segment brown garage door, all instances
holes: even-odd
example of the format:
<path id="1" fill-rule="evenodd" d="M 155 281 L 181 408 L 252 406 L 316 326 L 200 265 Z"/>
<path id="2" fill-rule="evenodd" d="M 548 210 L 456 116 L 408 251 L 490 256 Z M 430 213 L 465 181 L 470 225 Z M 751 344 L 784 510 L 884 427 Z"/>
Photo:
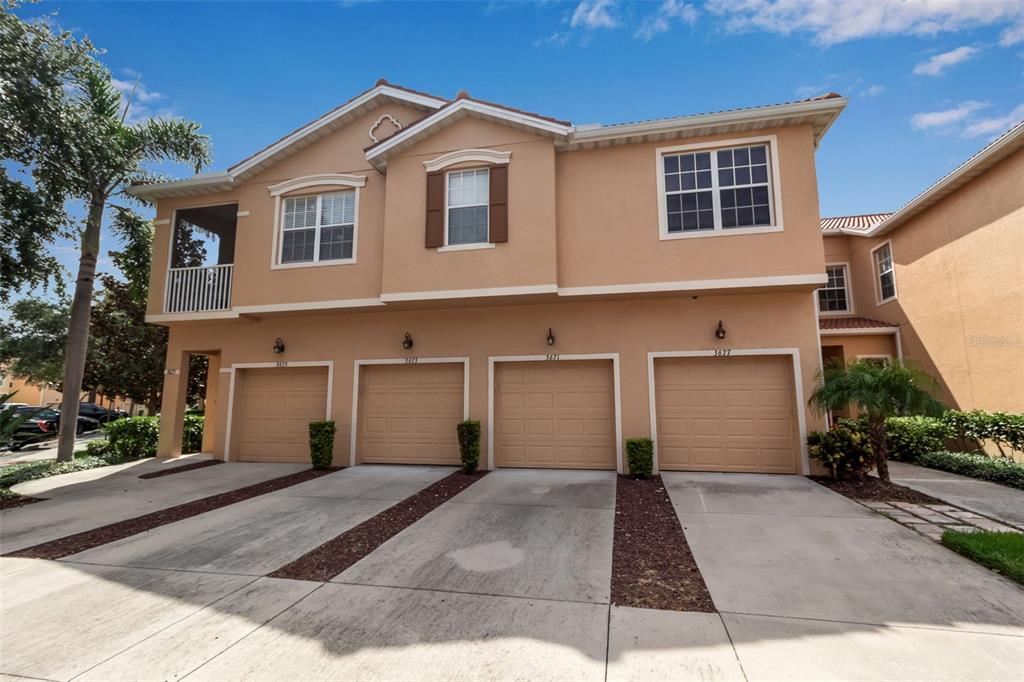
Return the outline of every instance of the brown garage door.
<path id="1" fill-rule="evenodd" d="M 308 423 L 326 418 L 328 372 L 326 367 L 304 367 L 299 368 L 249 369 L 239 370 L 240 389 L 236 398 L 238 402 L 236 423 L 238 460 L 246 461 L 295 462 L 309 462 Z"/>
<path id="2" fill-rule="evenodd" d="M 506 362 L 495 366 L 495 465 L 501 467 L 570 468 L 587 469 L 616 469 L 613 368 L 609 361 Z"/>
<path id="3" fill-rule="evenodd" d="M 460 460 L 456 428 L 464 413 L 464 364 L 372 365 L 364 367 L 360 382 L 360 411 L 358 452 L 365 463 L 450 464 L 459 464 Z"/>
<path id="4" fill-rule="evenodd" d="M 794 389 L 790 359 L 785 356 L 733 356 L 735 357 L 659 358 L 655 360 L 658 460 L 661 469 L 782 473 L 797 473 L 798 432 L 795 415 Z"/>

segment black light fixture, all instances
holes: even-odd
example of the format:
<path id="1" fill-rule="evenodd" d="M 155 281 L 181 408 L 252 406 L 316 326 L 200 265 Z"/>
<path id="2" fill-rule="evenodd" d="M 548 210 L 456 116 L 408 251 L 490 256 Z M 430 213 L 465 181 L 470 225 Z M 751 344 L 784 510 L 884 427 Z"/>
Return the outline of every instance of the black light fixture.
<path id="1" fill-rule="evenodd" d="M 721 340 L 726 338 L 726 331 L 721 320 L 720 320 L 717 327 L 715 331 L 715 337 L 720 340 Z"/>
<path id="2" fill-rule="evenodd" d="M 404 338 L 402 342 L 402 346 L 405 350 L 409 350 L 413 348 L 414 343 L 410 333 L 406 332 L 404 335 Z"/>
<path id="3" fill-rule="evenodd" d="M 549 328 L 549 332 L 546 338 L 546 342 L 548 346 L 553 346 L 556 340 L 551 328 Z"/>
<path id="4" fill-rule="evenodd" d="M 285 350 L 285 346 L 283 341 L 280 337 L 276 338 L 272 351 L 276 354 L 282 354 Z"/>

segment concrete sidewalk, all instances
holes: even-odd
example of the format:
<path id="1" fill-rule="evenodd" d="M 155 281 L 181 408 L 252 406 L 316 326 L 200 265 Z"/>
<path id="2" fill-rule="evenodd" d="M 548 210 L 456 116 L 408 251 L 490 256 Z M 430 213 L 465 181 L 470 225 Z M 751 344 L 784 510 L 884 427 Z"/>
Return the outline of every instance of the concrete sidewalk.
<path id="1" fill-rule="evenodd" d="M 905 463 L 892 461 L 889 465 L 890 477 L 893 482 L 932 496 L 951 504 L 999 521 L 1024 531 L 1024 491 L 994 483 Z"/>

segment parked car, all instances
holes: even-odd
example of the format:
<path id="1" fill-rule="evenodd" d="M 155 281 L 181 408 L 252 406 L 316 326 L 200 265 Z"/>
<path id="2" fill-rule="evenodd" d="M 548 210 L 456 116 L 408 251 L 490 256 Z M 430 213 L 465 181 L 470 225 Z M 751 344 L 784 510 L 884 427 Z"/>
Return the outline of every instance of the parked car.
<path id="1" fill-rule="evenodd" d="M 41 442 L 52 438 L 56 438 L 59 432 L 61 415 L 59 411 L 52 408 L 37 406 L 23 406 L 17 408 L 16 414 L 32 414 L 29 418 L 19 427 L 11 437 L 10 450 L 19 450 L 27 445 Z M 100 421 L 84 416 L 77 416 L 76 433 L 78 435 L 98 429 L 100 425 Z"/>
<path id="2" fill-rule="evenodd" d="M 79 415 L 95 420 L 103 425 L 127 415 L 125 413 L 118 411 L 106 409 L 99 405 L 89 402 L 81 402 L 79 408 Z"/>

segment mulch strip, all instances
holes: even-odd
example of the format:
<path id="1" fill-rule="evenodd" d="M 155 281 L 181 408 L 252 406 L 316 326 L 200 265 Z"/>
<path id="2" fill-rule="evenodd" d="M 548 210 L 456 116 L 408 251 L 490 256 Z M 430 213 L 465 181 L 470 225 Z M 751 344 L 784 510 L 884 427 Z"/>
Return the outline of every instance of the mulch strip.
<path id="1" fill-rule="evenodd" d="M 901 502 L 916 504 L 947 504 L 941 500 L 909 488 L 893 483 L 886 484 L 874 476 L 866 476 L 860 479 L 846 480 L 837 480 L 823 476 L 810 476 L 812 480 L 842 495 L 858 501 Z"/>
<path id="2" fill-rule="evenodd" d="M 205 460 L 174 467 L 159 471 L 151 472 L 138 476 L 139 479 L 152 479 L 161 477 L 216 465 L 223 464 L 223 460 L 217 459 Z"/>
<path id="3" fill-rule="evenodd" d="M 612 604 L 623 606 L 678 611 L 715 612 L 713 601 L 689 547 L 675 510 L 659 476 L 644 480 L 619 475 L 617 483 L 611 587 Z"/>
<path id="4" fill-rule="evenodd" d="M 310 469 L 227 492 L 218 494 L 144 515 L 50 541 L 31 547 L 7 553 L 2 556 L 27 558 L 58 559 L 81 552 L 171 523 L 221 508 L 239 502 L 295 485 L 332 473 L 340 468 L 332 468 L 323 470 Z"/>
<path id="5" fill-rule="evenodd" d="M 0 510 L 15 508 L 25 506 L 34 503 L 43 501 L 47 498 L 36 498 L 20 495 L 16 497 L 8 497 L 0 498 Z"/>
<path id="6" fill-rule="evenodd" d="M 312 550 L 303 556 L 271 573 L 269 577 L 320 582 L 327 582 L 370 554 L 388 540 L 481 478 L 489 472 L 483 470 L 470 475 L 459 471 L 444 478 Z"/>

